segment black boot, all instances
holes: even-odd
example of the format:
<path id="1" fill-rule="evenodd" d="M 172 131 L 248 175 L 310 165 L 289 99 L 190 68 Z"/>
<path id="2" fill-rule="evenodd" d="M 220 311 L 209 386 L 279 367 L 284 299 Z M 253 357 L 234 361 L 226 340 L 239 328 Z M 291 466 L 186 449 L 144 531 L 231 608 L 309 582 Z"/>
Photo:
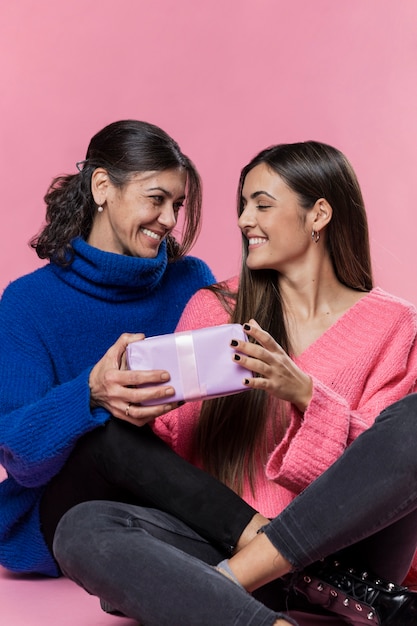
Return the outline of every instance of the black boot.
<path id="1" fill-rule="evenodd" d="M 295 575 L 291 586 L 294 591 L 306 597 L 311 604 L 319 605 L 326 609 L 341 616 L 346 622 L 355 626 L 417 626 L 417 593 L 411 591 L 407 588 L 379 578 L 369 573 L 356 571 L 350 568 L 346 568 L 336 561 L 321 561 Z"/>

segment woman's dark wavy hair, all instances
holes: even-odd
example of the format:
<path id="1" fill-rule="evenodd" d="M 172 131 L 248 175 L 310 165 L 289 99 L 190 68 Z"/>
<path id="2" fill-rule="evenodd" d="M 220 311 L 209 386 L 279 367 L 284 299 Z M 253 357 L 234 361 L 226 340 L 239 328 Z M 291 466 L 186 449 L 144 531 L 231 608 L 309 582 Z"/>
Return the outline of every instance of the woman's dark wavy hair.
<path id="1" fill-rule="evenodd" d="M 308 211 L 321 198 L 326 199 L 333 209 L 332 218 L 326 229 L 325 241 L 338 281 L 355 290 L 366 292 L 372 289 L 373 284 L 367 219 L 362 195 L 356 175 L 346 157 L 338 150 L 328 145 L 314 141 L 273 146 L 260 152 L 242 169 L 237 194 L 238 217 L 243 211 L 242 190 L 246 176 L 257 165 L 264 164 L 283 179 L 298 196 L 301 207 Z M 277 443 L 286 431 L 286 408 L 283 402 L 271 400 L 263 390 L 253 390 L 248 393 L 205 401 L 195 433 L 196 458 L 202 459 L 204 468 L 240 493 L 246 476 L 253 488 L 256 469 L 267 458 L 266 431 L 273 432 Z M 252 270 L 247 267 L 248 239 L 242 235 L 243 252 L 238 294 L 230 294 L 223 283 L 212 288 L 230 314 L 230 322 L 243 324 L 253 317 L 291 355 L 291 339 L 287 331 L 277 270 Z M 272 415 L 273 422 L 268 422 L 268 415 Z"/>
<path id="2" fill-rule="evenodd" d="M 92 195 L 91 186 L 91 178 L 95 169 L 100 167 L 106 170 L 113 185 L 121 189 L 136 173 L 150 171 L 163 171 L 171 169 L 184 169 L 187 174 L 187 184 L 183 233 L 180 245 L 171 234 L 166 240 L 169 260 L 176 260 L 185 254 L 192 246 L 200 231 L 201 221 L 202 188 L 200 176 L 191 160 L 181 152 L 179 145 L 164 131 L 155 125 L 146 122 L 134 120 L 122 120 L 110 124 L 97 133 L 91 140 L 80 173 L 60 176 L 53 180 L 44 198 L 46 205 L 46 226 L 29 242 L 41 259 L 48 258 L 61 265 L 71 264 L 73 257 L 72 240 L 76 237 L 88 238 L 92 227 L 94 214 L 97 208 Z"/>

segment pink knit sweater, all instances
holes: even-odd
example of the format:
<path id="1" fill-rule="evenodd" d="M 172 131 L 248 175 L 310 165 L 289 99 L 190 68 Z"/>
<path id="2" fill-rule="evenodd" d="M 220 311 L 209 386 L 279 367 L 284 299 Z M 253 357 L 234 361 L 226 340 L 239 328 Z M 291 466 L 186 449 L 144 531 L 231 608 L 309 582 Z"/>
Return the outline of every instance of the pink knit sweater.
<path id="1" fill-rule="evenodd" d="M 243 498 L 266 517 L 275 517 L 299 493 L 334 462 L 360 433 L 370 426 L 383 408 L 415 390 L 417 378 L 417 312 L 411 304 L 389 294 L 377 287 L 356 303 L 317 340 L 295 359 L 296 364 L 313 378 L 313 396 L 303 417 L 294 406 L 290 410 L 288 430 L 283 440 L 277 443 L 271 440 L 267 443 L 270 454 L 265 467 L 260 461 L 254 497 L 248 484 L 244 487 Z M 154 424 L 154 431 L 183 457 L 192 460 L 192 432 L 199 415 L 200 403 L 192 402 L 157 419 Z M 217 297 L 209 291 L 201 290 L 191 298 L 181 318 L 177 330 L 186 330 L 227 323 L 229 319 Z M 237 289 L 237 278 L 228 282 L 231 289 Z"/>

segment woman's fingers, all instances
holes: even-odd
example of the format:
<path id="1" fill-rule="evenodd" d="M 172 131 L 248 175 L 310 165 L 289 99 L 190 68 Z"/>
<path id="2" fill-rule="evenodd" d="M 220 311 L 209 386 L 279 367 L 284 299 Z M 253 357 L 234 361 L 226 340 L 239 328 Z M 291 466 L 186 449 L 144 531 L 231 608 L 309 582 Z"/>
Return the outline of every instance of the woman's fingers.
<path id="1" fill-rule="evenodd" d="M 115 417 L 122 420 L 127 421 L 138 426 L 142 426 L 152 421 L 158 417 L 172 410 L 178 406 L 178 403 L 168 403 L 151 406 L 143 406 L 128 402 L 124 407 Z"/>
<path id="2" fill-rule="evenodd" d="M 273 339 L 269 333 L 265 331 L 252 319 L 250 324 L 245 324 L 243 328 L 246 334 L 254 339 L 257 343 L 233 340 L 230 345 L 235 349 L 235 353 L 232 358 L 240 364 L 259 376 L 263 376 L 268 375 L 270 367 L 276 359 L 286 359 L 288 356 L 278 343 Z"/>
<path id="3" fill-rule="evenodd" d="M 170 376 L 166 370 L 138 371 L 127 369 L 125 361 L 126 348 L 130 343 L 143 339 L 145 335 L 124 333 L 117 340 L 109 349 L 96 365 L 91 369 L 89 381 L 91 394 L 91 406 L 102 406 L 117 418 L 130 420 L 132 414 L 138 419 L 150 420 L 172 408 L 173 404 L 168 401 L 175 393 L 174 388 L 169 384 Z M 128 405 L 140 407 L 142 403 L 151 400 L 158 401 L 157 405 L 139 413 L 135 410 L 127 410 Z"/>
<path id="4" fill-rule="evenodd" d="M 248 323 L 243 325 L 243 329 L 248 336 L 253 338 L 257 343 L 233 340 L 231 344 L 236 351 L 232 358 L 237 362 L 252 372 L 253 376 L 248 375 L 244 381 L 246 386 L 256 389 L 262 389 L 278 398 L 295 404 L 301 411 L 305 411 L 312 395 L 312 381 L 309 375 L 301 370 L 277 342 L 273 339 L 269 333 L 263 330 L 255 320 L 251 319 Z"/>
<path id="5" fill-rule="evenodd" d="M 244 332 L 250 337 L 251 337 L 259 344 L 269 351 L 282 350 L 282 349 L 279 345 L 267 331 L 263 330 L 255 320 L 251 319 L 249 322 L 244 324 L 243 327 Z"/>
<path id="6" fill-rule="evenodd" d="M 125 366 L 125 354 L 127 346 L 131 343 L 136 341 L 140 341 L 145 339 L 145 335 L 142 333 L 123 333 L 111 347 L 110 347 L 105 356 L 108 355 L 113 363 L 112 362 L 113 367 L 120 368 L 122 364 Z"/>
<path id="7" fill-rule="evenodd" d="M 100 399 L 100 405 L 108 409 L 111 413 L 117 417 L 123 418 L 123 413 L 127 404 L 139 405 L 152 400 L 159 401 L 158 404 L 166 404 L 175 393 L 175 389 L 169 384 L 169 372 L 162 370 L 136 371 L 111 369 L 106 371 L 103 375 Z"/>

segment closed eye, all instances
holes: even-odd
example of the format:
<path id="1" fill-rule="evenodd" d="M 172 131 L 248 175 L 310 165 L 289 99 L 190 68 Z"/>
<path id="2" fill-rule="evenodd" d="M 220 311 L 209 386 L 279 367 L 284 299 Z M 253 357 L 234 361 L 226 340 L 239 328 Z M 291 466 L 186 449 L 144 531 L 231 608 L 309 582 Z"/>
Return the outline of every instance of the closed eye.
<path id="1" fill-rule="evenodd" d="M 161 195 L 154 195 L 150 196 L 158 205 L 162 204 L 165 198 Z"/>

